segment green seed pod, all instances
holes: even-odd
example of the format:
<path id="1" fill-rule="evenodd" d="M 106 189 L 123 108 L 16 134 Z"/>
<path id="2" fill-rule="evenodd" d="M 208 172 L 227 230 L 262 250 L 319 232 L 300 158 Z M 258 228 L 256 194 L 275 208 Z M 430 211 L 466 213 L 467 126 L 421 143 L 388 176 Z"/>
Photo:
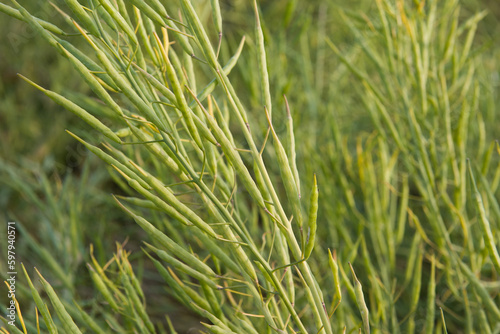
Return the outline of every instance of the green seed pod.
<path id="1" fill-rule="evenodd" d="M 139 182 L 133 179 L 129 178 L 126 174 L 122 172 L 117 168 L 115 167 L 118 172 L 125 178 L 130 186 L 142 195 L 148 199 L 148 200 L 156 205 L 156 207 L 163 211 L 173 218 L 177 220 L 183 224 L 187 226 L 193 226 L 185 217 L 172 207 L 156 196 L 141 186 Z"/>
<path id="2" fill-rule="evenodd" d="M 88 315 L 74 299 L 74 304 L 77 309 L 80 316 L 85 323 L 93 332 L 98 333 L 104 333 L 105 331 L 94 319 L 94 318 Z"/>
<path id="3" fill-rule="evenodd" d="M 297 188 L 295 179 L 291 169 L 289 161 L 286 152 L 277 135 L 272 125 L 270 115 L 266 109 L 266 114 L 268 121 L 273 137 L 273 142 L 278 161 L 279 169 L 280 167 L 281 176 L 286 192 L 288 200 L 292 208 L 293 215 L 296 222 L 300 230 L 302 230 L 303 222 L 299 193 Z"/>
<path id="4" fill-rule="evenodd" d="M 245 37 L 244 35 L 235 53 L 229 60 L 223 68 L 224 73 L 228 76 L 236 64 L 241 54 L 243 47 L 245 43 Z M 207 96 L 211 94 L 217 85 L 218 83 L 217 79 L 213 79 L 210 83 L 205 86 L 197 96 L 198 100 L 202 103 L 207 97 Z M 190 104 L 191 109 L 196 103 L 194 99 Z"/>
<path id="5" fill-rule="evenodd" d="M 288 102 L 286 96 L 284 96 L 286 106 L 287 116 L 287 120 L 286 124 L 288 141 L 287 154 L 295 180 L 297 189 L 299 194 L 299 198 L 301 198 L 301 188 L 298 170 L 297 168 L 296 157 L 295 140 L 293 124 L 293 118 L 292 118 Z"/>
<path id="6" fill-rule="evenodd" d="M 178 41 L 181 46 L 186 53 L 192 56 L 194 53 L 193 49 L 189 43 L 188 35 L 179 30 L 173 19 L 168 16 L 168 13 L 164 9 L 163 5 L 159 2 L 155 0 L 152 4 L 156 9 L 151 8 L 145 1 L 141 0 L 131 0 L 132 3 L 138 8 L 147 16 L 161 26 L 166 26 L 170 30 L 175 33 Z M 157 13 L 160 8 L 160 14 Z M 161 15 L 165 15 L 163 19 Z"/>
<path id="7" fill-rule="evenodd" d="M 166 252 L 155 247 L 147 243 L 145 243 L 147 247 L 154 251 L 158 256 L 162 260 L 166 262 L 175 268 L 200 281 L 204 281 L 210 288 L 214 289 L 218 289 L 218 286 L 210 279 L 216 276 L 215 274 L 210 274 L 210 271 L 201 272 L 197 270 L 193 269 L 193 265 L 195 265 L 195 261 L 191 258 L 192 259 L 184 259 L 186 262 L 186 264 L 176 259 Z M 177 244 L 176 247 L 170 250 L 174 254 L 178 248 L 183 248 Z"/>
<path id="8" fill-rule="evenodd" d="M 255 31 L 257 43 L 258 51 L 258 63 L 260 80 L 262 92 L 263 100 L 269 114 L 269 118 L 272 119 L 272 106 L 270 90 L 269 81 L 269 76 L 267 66 L 266 53 L 264 43 L 264 37 L 260 21 L 259 12 L 256 0 L 254 0 L 255 24 Z"/>
<path id="9" fill-rule="evenodd" d="M 138 43 L 137 37 L 134 32 L 134 30 L 127 22 L 116 8 L 114 8 L 108 0 L 98 0 L 103 7 L 113 19 L 120 27 L 136 46 Z"/>
<path id="10" fill-rule="evenodd" d="M 68 51 L 61 46 L 60 47 L 61 49 L 69 60 L 70 60 L 74 67 L 80 74 L 84 79 L 90 87 L 115 113 L 120 116 L 124 115 L 121 108 L 103 87 L 95 77 L 85 65 L 81 61 Z M 119 137 L 121 135 L 117 134 Z"/>
<path id="11" fill-rule="evenodd" d="M 147 188 L 145 189 L 150 189 L 150 186 L 143 180 L 138 175 L 123 164 L 106 153 L 99 148 L 88 143 L 79 137 L 68 130 L 65 131 L 81 143 L 90 151 L 102 160 L 110 165 L 114 166 L 130 178 L 138 181 L 142 187 Z"/>
<path id="12" fill-rule="evenodd" d="M 141 301 L 134 288 L 127 273 L 123 271 L 123 268 L 121 268 L 120 279 L 121 277 L 121 282 L 124 288 L 131 306 L 135 310 L 146 327 L 147 328 L 141 328 L 141 333 L 155 333 L 154 325 L 149 318 L 144 305 Z M 142 327 L 141 324 L 138 326 Z"/>
<path id="13" fill-rule="evenodd" d="M 58 332 L 57 328 L 55 325 L 46 305 L 41 298 L 39 292 L 34 286 L 23 264 L 21 264 L 23 270 L 32 294 L 34 300 L 36 305 L 42 316 L 47 327 L 49 334 L 57 334 Z"/>
<path id="14" fill-rule="evenodd" d="M 222 19 L 220 6 L 218 0 L 211 0 L 210 2 L 211 4 L 213 21 L 215 26 L 218 33 L 218 37 L 219 37 L 217 50 L 216 55 L 218 57 L 222 41 Z"/>
<path id="15" fill-rule="evenodd" d="M 342 298 L 341 287 L 340 283 L 339 270 L 337 263 L 332 254 L 330 250 L 331 249 L 328 249 L 329 257 L 329 264 L 333 274 L 333 278 L 335 289 L 335 295 L 339 300 L 339 304 Z"/>
<path id="16" fill-rule="evenodd" d="M 85 110 L 73 102 L 58 94 L 52 91 L 47 90 L 30 80 L 23 76 L 19 74 L 20 77 L 41 91 L 57 103 L 69 111 L 73 113 L 97 130 L 107 137 L 116 142 L 120 144 L 122 143 L 121 139 L 110 129 L 102 123 L 96 118 Z"/>
<path id="17" fill-rule="evenodd" d="M 89 31 L 92 35 L 96 36 L 100 36 L 99 30 L 89 14 L 88 14 L 80 3 L 76 0 L 64 0 L 67 5 L 73 12 L 83 25 L 83 27 Z"/>
<path id="18" fill-rule="evenodd" d="M 317 184 L 316 175 L 314 175 L 314 181 L 313 188 L 311 192 L 310 201 L 310 210 L 308 224 L 308 236 L 306 245 L 304 251 L 304 259 L 308 259 L 311 254 L 315 244 L 316 233 L 317 229 L 317 216 L 318 208 L 319 190 Z"/>
<path id="19" fill-rule="evenodd" d="M 176 243 L 144 218 L 136 215 L 122 205 L 121 205 L 123 209 L 127 211 L 143 230 L 147 232 L 150 236 L 157 240 L 159 244 L 170 252 L 174 254 L 186 263 L 188 263 L 193 269 L 198 271 L 206 275 L 211 277 L 215 277 L 216 275 L 210 267 L 200 260 L 194 256 L 182 247 Z"/>
<path id="20" fill-rule="evenodd" d="M 485 287 L 483 283 L 472 271 L 466 264 L 459 260 L 458 263 L 462 271 L 467 278 L 469 283 L 474 287 L 475 291 L 481 300 L 484 309 L 488 310 L 491 316 L 496 322 L 500 322 L 500 309 L 498 305 Z"/>
<path id="21" fill-rule="evenodd" d="M 188 0 L 181 0 L 182 8 L 189 23 L 190 27 L 199 43 L 207 61 L 209 61 L 210 66 L 215 69 L 218 68 L 217 63 L 216 56 L 206 32 L 190 1 Z"/>
<path id="22" fill-rule="evenodd" d="M 435 301 L 436 293 L 436 279 L 435 275 L 436 261 L 434 254 L 432 254 L 431 261 L 431 269 L 429 281 L 427 288 L 427 307 L 425 329 L 425 333 L 430 334 L 434 333 L 435 313 L 435 307 L 436 299 Z"/>
<path id="23" fill-rule="evenodd" d="M 120 308 L 113 297 L 110 291 L 103 280 L 102 280 L 100 276 L 89 263 L 87 266 L 89 270 L 91 278 L 95 285 L 95 286 L 100 293 L 108 303 L 111 307 L 111 308 L 117 312 L 121 312 Z"/>
<path id="24" fill-rule="evenodd" d="M 201 150 L 203 150 L 203 145 L 200 138 L 196 127 L 193 120 L 193 112 L 189 109 L 179 81 L 177 75 L 179 72 L 179 70 L 176 71 L 164 47 L 169 47 L 167 46 L 163 46 L 157 34 L 154 34 L 155 38 L 157 42 L 160 47 L 161 54 L 163 58 L 166 67 L 168 78 L 172 86 L 173 92 L 176 98 L 177 104 L 181 112 L 186 123 L 188 129 L 193 139 Z"/>
<path id="25" fill-rule="evenodd" d="M 29 22 L 21 12 L 9 6 L 2 3 L 0 3 L 0 12 L 2 12 L 12 17 L 22 21 Z M 61 35 L 65 35 L 67 34 L 58 27 L 51 23 L 38 18 L 35 18 L 36 22 L 42 27 L 47 30 L 55 34 Z M 14 1 L 14 2 L 16 6 L 20 5 L 18 3 Z"/>
<path id="26" fill-rule="evenodd" d="M 497 247 L 496 249 L 495 239 L 488 219 L 486 213 L 481 195 L 478 190 L 474 176 L 471 167 L 470 160 L 467 160 L 469 173 L 472 182 L 473 188 L 473 196 L 475 200 L 477 209 L 479 212 L 480 217 L 480 221 L 485 243 L 490 255 L 491 260 L 498 274 L 500 274 L 500 257 Z"/>
<path id="27" fill-rule="evenodd" d="M 43 277 L 36 268 L 35 268 L 42 284 L 58 316 L 66 333 L 72 333 L 77 334 L 81 333 L 81 332 L 67 311 L 54 290 L 51 286 Z"/>
<path id="28" fill-rule="evenodd" d="M 357 278 L 353 269 L 352 265 L 349 263 L 350 268 L 353 275 L 355 285 L 354 286 L 354 291 L 359 311 L 363 322 L 363 326 L 364 332 L 366 334 L 370 334 L 369 315 L 369 311 L 366 305 L 363 292 L 362 290 L 362 286 L 360 282 Z"/>
<path id="29" fill-rule="evenodd" d="M 200 281 L 200 284 L 205 298 L 208 302 L 212 311 L 212 312 L 216 317 L 220 319 L 224 319 L 224 316 L 221 307 L 221 303 L 218 299 L 212 288 L 207 285 L 204 281 Z"/>
<path id="30" fill-rule="evenodd" d="M 225 329 L 219 326 L 215 325 L 211 325 L 201 322 L 202 325 L 209 329 L 211 333 L 216 334 L 236 334 L 236 333 L 228 329 Z"/>

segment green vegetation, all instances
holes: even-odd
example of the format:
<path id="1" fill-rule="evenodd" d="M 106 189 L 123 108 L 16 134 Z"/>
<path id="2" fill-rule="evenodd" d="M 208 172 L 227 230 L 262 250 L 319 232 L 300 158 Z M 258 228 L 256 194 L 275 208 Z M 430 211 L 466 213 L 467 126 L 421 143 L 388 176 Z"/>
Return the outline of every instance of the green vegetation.
<path id="1" fill-rule="evenodd" d="M 282 1 L 244 2 L 131 0 L 68 0 L 40 5 L 49 16 L 37 15 L 23 1 L 0 2 L 0 10 L 36 32 L 19 39 L 8 33 L 3 44 L 14 43 L 24 55 L 20 40 L 40 47 L 40 57 L 59 57 L 49 65 L 39 64 L 2 84 L 2 139 L 0 163 L 0 204 L 5 210 L 4 221 L 16 221 L 17 321 L 14 327 L 4 317 L 9 300 L 0 306 L 5 333 L 174 333 L 178 332 L 239 333 L 500 333 L 500 163 L 498 108 L 499 45 L 493 36 L 498 29 L 494 3 L 446 1 L 369 1 L 355 5 L 318 2 Z M 40 144 L 34 144 L 31 138 L 41 125 L 52 133 Z M 6 248 L 2 233 L 0 273 L 7 280 Z"/>

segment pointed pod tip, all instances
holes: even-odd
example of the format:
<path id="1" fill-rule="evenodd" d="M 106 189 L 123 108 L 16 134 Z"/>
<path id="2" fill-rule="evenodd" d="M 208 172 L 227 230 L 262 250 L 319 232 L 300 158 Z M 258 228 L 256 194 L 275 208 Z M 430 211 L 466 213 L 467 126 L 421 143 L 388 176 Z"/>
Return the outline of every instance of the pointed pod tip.
<path id="1" fill-rule="evenodd" d="M 43 92 L 46 92 L 46 89 L 37 84 L 23 75 L 19 73 L 17 73 L 17 75 L 31 85 L 40 90 Z"/>

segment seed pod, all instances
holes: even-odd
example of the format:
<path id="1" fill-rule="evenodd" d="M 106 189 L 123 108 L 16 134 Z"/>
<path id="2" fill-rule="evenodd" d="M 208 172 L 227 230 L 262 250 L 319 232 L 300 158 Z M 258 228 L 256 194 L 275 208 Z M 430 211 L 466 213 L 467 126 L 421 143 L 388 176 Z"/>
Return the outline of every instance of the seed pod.
<path id="1" fill-rule="evenodd" d="M 139 323 L 140 332 L 145 333 L 155 333 L 154 326 L 149 317 L 145 309 L 144 305 L 141 301 L 134 288 L 131 282 L 128 274 L 124 272 L 122 268 L 120 268 L 121 270 L 120 276 L 122 285 L 125 289 L 127 296 L 128 301 L 130 302 L 130 306 L 136 311 L 146 328 L 145 328 Z"/>
<path id="2" fill-rule="evenodd" d="M 154 36 L 157 42 L 160 47 L 160 51 L 166 68 L 168 78 L 172 86 L 173 92 L 176 98 L 177 103 L 176 104 L 181 112 L 184 119 L 186 123 L 188 131 L 200 149 L 203 150 L 203 145 L 196 126 L 195 126 L 193 118 L 193 112 L 189 109 L 178 78 L 176 73 L 183 73 L 180 69 L 176 70 L 168 55 L 168 48 L 167 51 L 168 45 L 162 45 L 162 44 L 157 34 L 155 32 Z"/>
<path id="3" fill-rule="evenodd" d="M 65 131 L 81 143 L 90 151 L 102 160 L 110 165 L 114 166 L 122 172 L 132 179 L 137 180 L 141 186 L 147 189 L 152 188 L 134 172 L 127 167 L 123 164 L 106 153 L 99 148 L 88 143 L 79 137 L 68 130 Z"/>
<path id="4" fill-rule="evenodd" d="M 120 308 L 113 297 L 110 291 L 104 282 L 99 275 L 90 264 L 87 264 L 90 274 L 91 278 L 95 285 L 95 286 L 100 293 L 108 303 L 111 307 L 111 308 L 117 312 L 121 312 Z"/>
<path id="5" fill-rule="evenodd" d="M 220 7 L 219 2 L 218 0 L 211 0 L 210 3 L 211 3 L 212 13 L 214 24 L 216 28 L 219 35 L 219 44 L 222 36 L 222 19 Z"/>
<path id="6" fill-rule="evenodd" d="M 228 329 L 226 329 L 216 325 L 210 325 L 203 322 L 201 322 L 202 325 L 209 329 L 211 333 L 216 334 L 236 334 L 236 333 Z"/>
<path id="7" fill-rule="evenodd" d="M 159 230 L 153 225 L 144 218 L 134 214 L 134 213 L 122 205 L 120 204 L 127 213 L 131 215 L 141 228 L 157 241 L 163 247 L 173 254 L 174 254 L 186 263 L 188 263 L 193 269 L 198 271 L 206 275 L 211 277 L 215 277 L 216 275 L 210 267 L 202 261 L 197 258 L 176 243 L 165 234 Z"/>
<path id="8" fill-rule="evenodd" d="M 185 52 L 191 56 L 193 56 L 194 52 L 189 42 L 188 37 L 192 37 L 180 31 L 172 18 L 168 14 L 164 9 L 163 5 L 158 1 L 154 1 L 150 4 L 155 7 L 154 9 L 148 5 L 145 1 L 141 0 L 131 0 L 134 6 L 136 6 L 142 12 L 152 20 L 159 24 L 159 26 L 167 26 L 169 30 L 170 30 L 176 34 L 177 40 Z M 165 15 L 163 19 L 161 15 Z"/>
<path id="9" fill-rule="evenodd" d="M 0 12 L 2 12 L 21 21 L 29 22 L 21 12 L 9 6 L 2 3 L 0 3 Z M 61 35 L 65 35 L 67 34 L 58 27 L 51 23 L 38 18 L 34 18 L 38 24 L 39 24 L 45 29 L 55 34 Z M 17 2 L 14 2 L 17 7 Z"/>
<path id="10" fill-rule="evenodd" d="M 266 107 L 269 114 L 269 118 L 272 119 L 272 107 L 270 90 L 269 81 L 269 76 L 267 66 L 266 53 L 264 43 L 264 37 L 261 25 L 258 8 L 256 0 L 254 0 L 255 24 L 255 31 L 257 43 L 258 51 L 258 63 L 260 80 L 264 104 Z"/>
<path id="11" fill-rule="evenodd" d="M 462 271 L 467 278 L 469 283 L 473 286 L 479 298 L 477 299 L 481 299 L 483 308 L 487 310 L 491 316 L 496 322 L 500 322 L 500 308 L 482 282 L 472 271 L 466 264 L 459 260 L 458 263 Z"/>
<path id="12" fill-rule="evenodd" d="M 124 173 L 114 166 L 113 166 L 127 181 L 129 185 L 138 192 L 145 197 L 151 202 L 159 209 L 163 211 L 173 218 L 177 220 L 186 226 L 191 226 L 193 225 L 181 214 L 171 206 L 166 203 L 161 199 L 150 192 L 140 185 L 138 181 L 130 178 Z"/>
<path id="13" fill-rule="evenodd" d="M 333 274 L 333 278 L 335 289 L 335 296 L 337 296 L 339 300 L 338 302 L 340 303 L 342 296 L 340 283 L 339 270 L 337 263 L 332 254 L 330 250 L 331 249 L 328 249 L 329 257 L 329 264 Z"/>
<path id="14" fill-rule="evenodd" d="M 237 49 L 233 56 L 229 60 L 223 68 L 224 73 L 228 76 L 236 64 L 242 51 L 243 47 L 245 43 L 245 36 L 243 36 Z M 213 79 L 210 83 L 205 86 L 197 96 L 199 101 L 202 102 L 207 98 L 207 96 L 211 94 L 217 85 L 218 83 L 217 79 Z M 190 104 L 190 107 L 192 107 L 197 103 L 194 99 Z"/>
<path id="15" fill-rule="evenodd" d="M 286 192 L 288 200 L 291 206 L 295 221 L 296 221 L 299 228 L 302 232 L 303 221 L 300 200 L 298 190 L 296 184 L 295 178 L 294 178 L 286 152 L 277 135 L 272 125 L 270 115 L 266 109 L 266 114 L 268 121 L 273 137 L 273 141 L 274 147 L 278 161 L 279 169 L 280 167 L 281 176 Z"/>
<path id="16" fill-rule="evenodd" d="M 57 334 L 58 332 L 57 328 L 55 325 L 46 305 L 41 298 L 39 293 L 33 284 L 23 264 L 21 264 L 23 270 L 26 278 L 30 287 L 32 295 L 36 305 L 42 316 L 47 327 L 49 334 Z"/>
<path id="17" fill-rule="evenodd" d="M 136 46 L 138 43 L 137 37 L 134 32 L 134 30 L 127 22 L 116 8 L 114 8 L 108 0 L 99 0 L 100 3 L 103 7 L 113 19 L 120 27 Z"/>
<path id="18" fill-rule="evenodd" d="M 100 36 L 99 30 L 98 29 L 95 23 L 85 10 L 81 4 L 76 0 L 65 0 L 65 2 L 82 24 L 84 28 L 88 30 L 92 35 L 96 36 Z"/>
<path id="19" fill-rule="evenodd" d="M 85 110 L 73 102 L 58 94 L 52 91 L 47 90 L 30 80 L 23 76 L 19 74 L 20 77 L 41 91 L 57 103 L 69 111 L 73 113 L 97 130 L 107 137 L 116 142 L 120 144 L 122 143 L 121 139 L 110 129 L 102 123 L 96 118 Z"/>
<path id="20" fill-rule="evenodd" d="M 81 61 L 68 51 L 61 46 L 60 48 L 73 65 L 74 67 L 80 74 L 91 88 L 117 115 L 122 116 L 124 115 L 121 108 L 103 87 L 95 77 L 85 65 Z M 120 136 L 119 134 L 116 135 Z"/>
<path id="21" fill-rule="evenodd" d="M 187 264 L 183 263 L 176 259 L 166 252 L 155 247 L 147 243 L 145 243 L 147 247 L 154 251 L 160 259 L 169 264 L 173 267 L 200 281 L 204 281 L 210 288 L 214 289 L 218 289 L 218 286 L 210 279 L 216 276 L 211 270 L 203 272 L 193 269 L 193 265 L 194 261 L 185 258 Z M 177 249 L 182 247 L 177 245 L 176 249 L 173 249 L 172 251 L 174 254 Z"/>
<path id="22" fill-rule="evenodd" d="M 431 261 L 431 269 L 429 281 L 427 289 L 427 307 L 425 329 L 425 334 L 432 334 L 434 331 L 435 309 L 435 305 L 436 301 L 435 299 L 436 295 L 436 279 L 435 274 L 436 260 L 434 254 L 432 254 Z"/>
<path id="23" fill-rule="evenodd" d="M 66 333 L 72 333 L 77 334 L 82 332 L 78 328 L 60 300 L 54 290 L 51 286 L 38 271 L 36 268 L 35 269 L 46 292 L 49 297 L 54 308 L 55 309 L 59 319 L 61 322 Z"/>
<path id="24" fill-rule="evenodd" d="M 88 315 L 74 299 L 74 304 L 77 309 L 79 314 L 83 321 L 93 332 L 98 333 L 105 333 L 106 331 L 102 328 L 100 326 L 94 318 Z"/>
<path id="25" fill-rule="evenodd" d="M 286 124 L 288 140 L 287 155 L 288 156 L 292 171 L 296 184 L 297 189 L 299 194 L 299 198 L 301 198 L 301 189 L 299 175 L 296 162 L 296 158 L 295 139 L 293 125 L 293 118 L 292 118 L 288 102 L 286 96 L 284 96 L 287 114 L 287 120 Z"/>
<path id="26" fill-rule="evenodd" d="M 188 0 L 181 0 L 181 5 L 184 12 L 185 16 L 189 23 L 190 27 L 197 39 L 204 54 L 206 59 L 209 63 L 214 69 L 218 68 L 216 57 L 215 53 L 210 43 L 210 41 L 206 32 L 190 1 Z"/>
<path id="27" fill-rule="evenodd" d="M 350 268 L 353 275 L 354 281 L 355 284 L 354 289 L 356 300 L 361 316 L 363 323 L 364 334 L 370 334 L 369 315 L 369 311 L 366 305 L 363 292 L 362 290 L 362 286 L 360 282 L 357 278 L 354 271 L 352 266 L 350 262 L 349 264 Z"/>
<path id="28" fill-rule="evenodd" d="M 212 288 L 207 285 L 204 281 L 200 281 L 200 284 L 205 298 L 208 302 L 212 311 L 212 312 L 217 318 L 221 319 L 225 318 L 224 317 L 221 307 L 221 303 L 217 296 Z"/>
<path id="29" fill-rule="evenodd" d="M 310 201 L 310 210 L 308 224 L 308 239 L 304 250 L 304 254 L 303 258 L 308 259 L 311 254 L 314 247 L 317 227 L 317 216 L 318 208 L 319 190 L 317 184 L 316 175 L 314 175 L 314 181 L 313 188 L 311 192 Z"/>
<path id="30" fill-rule="evenodd" d="M 493 262 L 493 265 L 497 272 L 497 274 L 500 274 L 500 256 L 495 243 L 495 239 L 488 219 L 486 213 L 481 195 L 478 190 L 474 176 L 471 167 L 470 160 L 467 160 L 469 173 L 472 182 L 473 188 L 473 198 L 475 198 L 476 206 L 480 216 L 480 221 L 485 243 L 488 250 L 490 254 L 491 261 Z"/>

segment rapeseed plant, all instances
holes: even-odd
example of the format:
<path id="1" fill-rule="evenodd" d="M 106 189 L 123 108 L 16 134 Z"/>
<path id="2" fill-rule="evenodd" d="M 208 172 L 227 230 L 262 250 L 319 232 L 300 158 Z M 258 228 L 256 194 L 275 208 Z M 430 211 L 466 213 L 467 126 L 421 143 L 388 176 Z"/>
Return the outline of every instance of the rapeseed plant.
<path id="1" fill-rule="evenodd" d="M 122 192 L 113 196 L 117 208 L 142 230 L 145 259 L 172 297 L 198 315 L 206 333 L 331 333 L 357 331 L 368 333 L 500 332 L 499 289 L 500 259 L 498 254 L 500 226 L 498 143 L 492 142 L 494 112 L 481 110 L 492 107 L 493 93 L 484 76 L 480 54 L 473 53 L 474 36 L 483 11 L 463 20 L 457 0 L 414 2 L 376 0 L 377 14 L 370 17 L 332 6 L 356 43 L 345 52 L 328 32 L 323 6 L 314 33 L 318 49 L 312 49 L 307 28 L 291 20 L 299 4 L 291 0 L 285 7 L 281 30 L 275 37 L 267 29 L 257 1 L 252 2 L 255 32 L 235 43 L 223 20 L 235 20 L 216 0 L 204 3 L 187 0 L 166 4 L 157 0 L 115 0 L 65 1 L 67 12 L 54 5 L 68 23 L 62 28 L 34 16 L 15 0 L 12 5 L 0 4 L 0 10 L 28 24 L 74 68 L 94 94 L 87 97 L 52 91 L 21 75 L 23 79 L 88 124 L 99 136 L 66 132 L 109 166 L 109 173 Z M 74 248 L 73 255 L 87 258 L 88 277 L 100 295 L 98 306 L 89 306 L 79 298 L 76 282 L 35 238 L 31 242 L 46 261 L 34 271 L 42 286 L 36 287 L 29 270 L 22 268 L 38 311 L 13 326 L 5 322 L 4 332 L 64 332 L 175 333 L 176 322 L 158 317 L 150 302 L 159 295 L 149 292 L 140 268 L 130 259 L 134 255 L 122 243 L 108 262 Z M 38 200 L 28 183 L 16 179 L 16 171 L 2 163 L 1 172 L 11 177 L 15 188 Z M 287 79 L 287 52 L 301 61 L 295 80 Z M 53 272 L 70 295 L 61 295 L 43 275 L 47 271 Z M 299 50 L 286 49 L 286 29 L 296 29 Z M 52 306 L 46 304 L 38 289 L 44 290 Z M 72 237 L 77 238 L 80 222 L 74 226 Z M 45 191 L 49 202 L 56 196 L 49 190 Z M 360 125 L 347 117 L 359 117 Z M 27 312 L 19 303 L 19 314 Z"/>

